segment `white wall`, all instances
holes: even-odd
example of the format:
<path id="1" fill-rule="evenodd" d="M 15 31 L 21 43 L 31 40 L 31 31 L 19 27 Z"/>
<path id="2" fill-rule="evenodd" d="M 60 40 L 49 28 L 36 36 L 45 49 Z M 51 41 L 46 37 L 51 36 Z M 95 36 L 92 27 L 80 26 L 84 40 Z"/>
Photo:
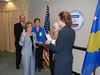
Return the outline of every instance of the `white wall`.
<path id="1" fill-rule="evenodd" d="M 67 11 L 66 10 L 70 12 L 70 11 L 74 10 L 78 10 L 82 12 L 83 13 L 85 17 L 85 21 L 84 25 L 80 31 L 79 29 L 76 33 L 76 37 L 75 44 L 77 46 L 83 47 L 87 47 L 88 43 L 89 34 L 91 29 L 93 18 L 95 11 L 97 3 L 97 0 L 50 0 L 50 20 L 51 26 L 52 28 L 52 24 L 56 21 L 57 21 L 57 19 L 59 12 L 63 11 Z M 44 24 L 46 9 L 46 0 L 29 0 L 29 7 L 28 16 L 28 20 L 33 22 L 33 19 L 37 17 L 38 17 L 41 19 L 41 23 L 42 27 Z M 74 49 L 73 52 L 74 57 L 73 70 L 79 73 L 81 73 L 81 70 L 84 58 L 85 52 L 83 51 L 79 51 Z M 96 75 L 100 75 L 99 70 L 97 70 Z"/>

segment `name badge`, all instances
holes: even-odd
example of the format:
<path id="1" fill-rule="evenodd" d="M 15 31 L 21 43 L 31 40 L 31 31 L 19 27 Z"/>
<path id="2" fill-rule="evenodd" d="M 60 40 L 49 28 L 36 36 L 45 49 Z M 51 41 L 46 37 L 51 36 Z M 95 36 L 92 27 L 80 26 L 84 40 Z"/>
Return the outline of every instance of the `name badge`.
<path id="1" fill-rule="evenodd" d="M 42 36 L 42 32 L 41 33 L 40 31 L 39 36 Z"/>

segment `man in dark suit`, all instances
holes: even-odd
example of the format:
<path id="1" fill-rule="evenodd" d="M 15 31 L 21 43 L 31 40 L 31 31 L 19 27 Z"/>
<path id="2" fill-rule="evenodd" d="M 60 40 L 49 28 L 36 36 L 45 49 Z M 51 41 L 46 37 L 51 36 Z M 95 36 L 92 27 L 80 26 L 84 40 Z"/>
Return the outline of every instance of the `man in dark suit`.
<path id="1" fill-rule="evenodd" d="M 19 18 L 20 22 L 15 24 L 14 25 L 14 30 L 15 40 L 16 54 L 16 69 L 20 69 L 21 55 L 21 50 L 22 48 L 19 44 L 20 37 L 23 30 L 24 25 L 25 21 L 25 16 L 19 16 Z"/>

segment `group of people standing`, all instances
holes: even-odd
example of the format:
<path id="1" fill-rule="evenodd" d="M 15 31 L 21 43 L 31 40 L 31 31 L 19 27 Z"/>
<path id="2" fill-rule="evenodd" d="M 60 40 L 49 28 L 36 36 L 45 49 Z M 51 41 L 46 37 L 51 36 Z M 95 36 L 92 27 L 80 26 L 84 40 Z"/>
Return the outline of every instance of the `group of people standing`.
<path id="1" fill-rule="evenodd" d="M 72 48 L 74 44 L 75 36 L 75 32 L 71 27 L 72 23 L 72 19 L 70 13 L 66 11 L 62 11 L 64 12 L 59 13 L 58 20 L 58 22 L 53 24 L 52 33 L 52 38 L 53 40 L 46 40 L 45 42 L 45 30 L 40 25 L 40 20 L 39 18 L 35 18 L 34 21 L 35 26 L 34 28 L 32 22 L 26 22 L 25 24 L 25 16 L 21 16 L 19 17 L 20 21 L 20 23 L 15 24 L 14 27 L 15 40 L 16 52 L 16 69 L 20 69 L 20 65 L 21 57 L 22 55 L 22 62 L 24 70 L 24 75 L 34 75 L 34 72 L 38 70 L 40 72 L 43 67 L 43 63 L 42 59 L 43 51 L 43 47 L 35 45 L 37 44 L 35 43 L 46 44 L 47 44 L 47 47 L 49 50 L 50 65 L 51 75 L 72 75 L 72 65 L 73 59 L 72 52 Z M 52 42 L 54 40 L 56 40 L 56 41 L 53 45 Z"/>
<path id="2" fill-rule="evenodd" d="M 20 69 L 21 55 L 22 57 L 22 61 L 24 69 L 25 75 L 29 75 L 29 72 L 33 74 L 30 74 L 33 75 L 34 75 L 34 71 L 38 69 L 38 71 L 42 71 L 41 70 L 43 67 L 42 54 L 43 56 L 43 48 L 41 47 L 36 47 L 36 42 L 43 44 L 45 43 L 45 32 L 44 28 L 40 27 L 40 20 L 39 18 L 35 18 L 34 21 L 35 27 L 32 26 L 34 25 L 30 22 L 26 22 L 25 24 L 25 16 L 21 16 L 19 17 L 20 21 L 20 22 L 15 24 L 14 27 L 15 40 L 16 52 L 16 69 Z M 35 70 L 34 68 L 35 66 Z"/>

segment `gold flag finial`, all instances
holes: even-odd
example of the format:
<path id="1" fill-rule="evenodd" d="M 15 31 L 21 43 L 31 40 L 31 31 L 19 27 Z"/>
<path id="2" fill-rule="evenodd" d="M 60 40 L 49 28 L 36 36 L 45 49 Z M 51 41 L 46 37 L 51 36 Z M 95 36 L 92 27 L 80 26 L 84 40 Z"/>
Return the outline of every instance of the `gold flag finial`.
<path id="1" fill-rule="evenodd" d="M 49 5 L 50 0 L 46 0 L 47 2 L 47 6 L 50 7 L 50 3 Z"/>

